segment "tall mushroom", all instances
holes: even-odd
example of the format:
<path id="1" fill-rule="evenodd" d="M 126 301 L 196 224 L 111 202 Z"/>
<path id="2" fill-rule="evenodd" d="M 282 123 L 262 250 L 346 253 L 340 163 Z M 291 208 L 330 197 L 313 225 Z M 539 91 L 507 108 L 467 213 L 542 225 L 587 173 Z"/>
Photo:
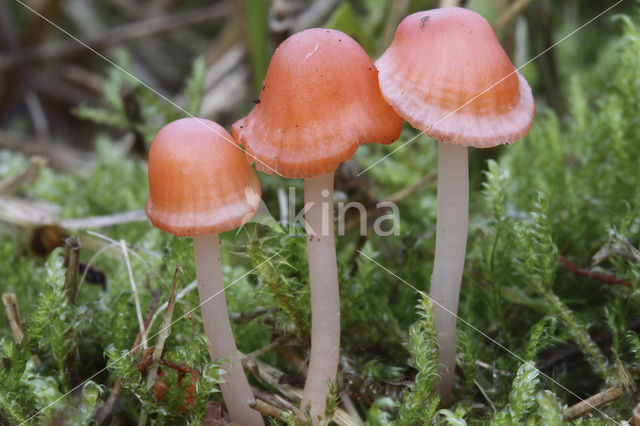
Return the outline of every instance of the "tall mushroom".
<path id="1" fill-rule="evenodd" d="M 468 172 L 467 147 L 486 148 L 519 140 L 527 134 L 531 126 L 535 108 L 531 90 L 525 79 L 513 66 L 498 41 L 488 22 L 479 14 L 463 8 L 443 8 L 415 13 L 405 18 L 398 27 L 391 45 L 377 61 L 382 94 L 395 110 L 413 126 L 438 141 L 438 164 L 436 249 L 430 294 L 436 305 L 434 309 L 440 350 L 440 360 L 444 367 L 439 387 L 444 402 L 450 401 L 455 367 L 455 334 L 458 300 L 465 257 L 468 221 Z"/>
<path id="2" fill-rule="evenodd" d="M 268 173 L 276 173 L 284 177 L 305 180 L 305 209 L 312 309 L 312 328 L 310 362 L 302 403 L 302 412 L 310 402 L 313 422 L 324 415 L 326 401 L 329 391 L 328 382 L 335 380 L 337 372 L 340 338 L 340 318 L 339 291 L 333 227 L 333 176 L 340 163 L 349 159 L 360 144 L 367 142 L 390 143 L 398 139 L 403 121 L 382 98 L 378 84 L 377 71 L 372 61 L 356 41 L 340 31 L 316 28 L 295 34 L 281 44 L 272 57 L 263 86 L 259 102 L 247 117 L 236 122 L 232 127 L 233 134 L 245 148 L 250 162 L 256 161 L 256 169 Z"/>
<path id="3" fill-rule="evenodd" d="M 245 160 L 243 152 L 224 129 L 215 122 L 197 118 L 186 118 L 172 122 L 161 129 L 152 142 L 149 154 L 148 172 L 150 193 L 146 205 L 146 213 L 154 226 L 180 237 L 193 236 L 197 283 L 205 333 L 209 341 L 211 359 L 225 358 L 232 364 L 222 363 L 228 373 L 221 387 L 223 398 L 233 421 L 244 425 L 264 425 L 262 416 L 247 405 L 254 397 L 244 372 L 232 332 L 227 309 L 220 258 L 219 233 L 234 229 L 247 222 L 257 210 L 261 195 L 261 187 L 255 172 Z"/>

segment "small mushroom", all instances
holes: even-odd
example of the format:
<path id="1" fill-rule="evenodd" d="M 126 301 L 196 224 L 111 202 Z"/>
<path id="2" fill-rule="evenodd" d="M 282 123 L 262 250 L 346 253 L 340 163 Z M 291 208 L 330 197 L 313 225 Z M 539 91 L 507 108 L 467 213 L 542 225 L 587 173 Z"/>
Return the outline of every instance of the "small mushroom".
<path id="1" fill-rule="evenodd" d="M 276 173 L 286 178 L 305 178 L 305 209 L 312 309 L 312 329 L 310 363 L 302 401 L 302 412 L 310 401 L 313 422 L 324 415 L 329 388 L 328 382 L 336 380 L 340 340 L 340 308 L 333 221 L 333 177 L 338 165 L 352 157 L 359 145 L 366 142 L 391 143 L 399 137 L 403 121 L 383 99 L 378 84 L 377 71 L 372 61 L 357 42 L 340 31 L 316 28 L 296 33 L 281 44 L 273 55 L 266 76 L 260 100 L 247 117 L 236 122 L 232 127 L 233 134 L 245 149 L 250 162 L 255 162 L 258 170 L 271 174 Z"/>
<path id="2" fill-rule="evenodd" d="M 254 397 L 244 372 L 232 332 L 227 309 L 220 258 L 220 245 L 218 234 L 238 227 L 247 222 L 257 210 L 260 201 L 261 187 L 255 172 L 247 163 L 241 150 L 226 131 L 215 122 L 197 118 L 184 118 L 166 125 L 155 137 L 150 148 L 148 170 L 150 192 L 146 206 L 146 214 L 154 226 L 180 237 L 193 236 L 196 273 L 204 330 L 210 344 L 209 348 L 212 361 L 223 357 L 232 363 L 222 363 L 228 373 L 221 387 L 222 395 L 233 421 L 245 425 L 263 425 L 262 416 L 247 405 Z"/>
<path id="3" fill-rule="evenodd" d="M 442 8 L 412 14 L 404 19 L 398 27 L 391 45 L 377 61 L 382 94 L 395 110 L 413 126 L 438 141 L 438 195 L 436 247 L 430 294 L 435 303 L 434 310 L 440 350 L 440 361 L 444 366 L 439 387 L 444 403 L 450 401 L 455 369 L 455 335 L 458 301 L 465 256 L 468 222 L 468 170 L 467 147 L 486 148 L 519 140 L 525 136 L 531 128 L 535 107 L 530 87 L 523 76 L 513 66 L 498 41 L 490 25 L 481 15 L 463 8 Z"/>

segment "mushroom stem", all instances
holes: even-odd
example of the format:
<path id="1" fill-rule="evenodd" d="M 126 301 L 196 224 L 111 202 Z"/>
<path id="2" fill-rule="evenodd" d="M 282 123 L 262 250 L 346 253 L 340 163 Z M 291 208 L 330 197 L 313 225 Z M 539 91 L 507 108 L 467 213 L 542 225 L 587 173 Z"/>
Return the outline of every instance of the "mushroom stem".
<path id="1" fill-rule="evenodd" d="M 337 373 L 340 344 L 340 311 L 339 288 L 333 222 L 333 172 L 313 178 L 305 179 L 305 213 L 311 297 L 311 349 L 308 373 L 303 395 L 300 413 L 303 417 L 307 404 L 311 403 L 310 417 L 315 425 L 325 415 L 326 401 L 329 394 L 329 382 L 335 381 Z"/>
<path id="2" fill-rule="evenodd" d="M 447 406 L 450 402 L 455 373 L 456 343 L 456 326 L 458 303 L 465 258 L 468 222 L 468 155 L 466 146 L 442 142 L 438 142 L 437 225 L 434 267 L 431 279 L 430 297 L 434 302 L 434 315 L 438 337 L 439 357 L 442 367 L 440 381 L 437 388 L 441 395 L 443 403 Z"/>
<path id="3" fill-rule="evenodd" d="M 201 306 L 201 311 L 205 334 L 209 341 L 210 356 L 212 360 L 223 358 L 227 359 L 231 364 L 225 362 L 221 365 L 229 373 L 222 378 L 227 381 L 220 385 L 223 398 L 233 422 L 244 425 L 264 425 L 262 417 L 258 412 L 250 408 L 248 401 L 254 401 L 254 396 L 243 369 L 238 351 L 236 347 L 229 318 L 224 290 L 223 278 L 220 257 L 220 246 L 218 234 L 194 236 L 194 251 L 198 289 Z"/>

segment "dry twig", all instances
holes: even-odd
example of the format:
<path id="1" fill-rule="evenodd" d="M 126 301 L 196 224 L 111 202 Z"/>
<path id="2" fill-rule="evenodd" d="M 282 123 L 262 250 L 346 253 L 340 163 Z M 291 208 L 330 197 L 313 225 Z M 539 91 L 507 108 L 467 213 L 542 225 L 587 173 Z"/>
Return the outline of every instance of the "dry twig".
<path id="1" fill-rule="evenodd" d="M 47 158 L 52 167 L 57 169 L 74 171 L 76 173 L 81 172 L 85 172 L 90 169 L 95 159 L 95 153 L 91 151 L 83 150 L 75 148 L 71 148 L 65 145 L 54 143 L 50 140 L 42 137 L 38 138 L 31 137 L 0 130 L 0 148 L 23 153 L 28 156 L 33 156 L 35 155 Z"/>
<path id="2" fill-rule="evenodd" d="M 402 19 L 406 16 L 410 1 L 408 0 L 398 0 L 390 3 L 390 5 L 382 35 L 382 46 L 389 46 L 393 40 L 394 35 L 398 26 Z"/>
<path id="3" fill-rule="evenodd" d="M 193 281 L 179 292 L 177 293 L 176 298 L 176 302 L 180 300 L 184 297 L 189 293 L 197 289 L 197 281 Z M 151 328 L 153 324 L 163 311 L 164 312 L 168 307 L 168 302 L 165 302 L 154 312 L 149 324 L 149 328 Z"/>
<path id="4" fill-rule="evenodd" d="M 86 217 L 87 218 L 69 219 L 61 219 L 57 221 L 57 224 L 66 229 L 75 230 L 101 228 L 130 223 L 145 221 L 148 220 L 143 209 L 125 212 L 115 213 L 110 215 Z"/>
<path id="5" fill-rule="evenodd" d="M 17 344 L 21 344 L 24 338 L 25 334 L 21 319 L 17 298 L 15 293 L 2 293 L 2 299 L 5 309 L 7 317 L 13 336 L 14 340 Z"/>
<path id="6" fill-rule="evenodd" d="M 75 304 L 75 300 L 78 287 L 78 275 L 80 262 L 79 259 L 79 254 L 81 246 L 79 239 L 75 236 L 71 236 L 65 240 L 67 247 L 64 264 L 67 269 L 65 275 L 65 279 L 63 289 L 66 293 L 67 301 L 70 306 Z"/>
<path id="7" fill-rule="evenodd" d="M 620 360 L 616 360 L 616 364 L 618 373 L 622 382 L 622 384 L 625 390 L 631 397 L 634 402 L 639 403 L 640 401 L 640 395 L 638 394 L 638 390 L 632 377 L 623 364 Z"/>
<path id="8" fill-rule="evenodd" d="M 87 38 L 83 41 L 84 45 L 74 40 L 69 41 L 65 40 L 40 45 L 13 53 L 0 56 L 0 72 L 17 66 L 43 60 L 58 58 L 85 51 L 87 46 L 93 49 L 98 50 L 110 46 L 117 45 L 130 40 L 146 37 L 173 30 L 180 27 L 189 26 L 225 16 L 228 12 L 225 3 L 217 3 L 213 5 L 195 10 L 191 10 L 149 19 L 108 29 L 102 33 Z"/>
<path id="9" fill-rule="evenodd" d="M 513 374 L 507 371 L 498 369 L 489 364 L 485 362 L 480 360 L 476 360 L 475 363 L 476 366 L 486 369 L 492 372 L 492 374 L 497 375 L 508 376 L 512 376 Z"/>
<path id="10" fill-rule="evenodd" d="M 581 268 L 567 259 L 562 256 L 558 256 L 558 259 L 562 267 L 572 272 L 577 275 L 579 275 L 598 280 L 607 284 L 614 285 L 621 285 L 627 287 L 631 287 L 631 283 L 628 281 L 619 278 L 613 275 L 608 274 L 596 271 L 592 271 L 588 269 Z"/>
<path id="11" fill-rule="evenodd" d="M 241 359 L 243 363 L 247 361 L 258 357 L 269 351 L 281 345 L 284 339 L 281 336 L 265 346 L 250 353 L 243 355 Z"/>
<path id="12" fill-rule="evenodd" d="M 306 377 L 308 372 L 308 366 L 304 359 L 295 351 L 293 347 L 288 345 L 284 345 L 277 348 L 278 353 L 284 358 L 287 363 L 293 367 L 295 371 L 303 377 Z"/>
<path id="13" fill-rule="evenodd" d="M 521 12 L 532 0 L 517 0 L 512 3 L 502 13 L 494 22 L 493 27 L 495 32 L 498 32 L 506 26 L 520 14 Z"/>
<path id="14" fill-rule="evenodd" d="M 286 419 L 283 411 L 276 407 L 266 402 L 259 399 L 255 399 L 249 402 L 249 406 L 253 409 L 260 412 L 262 414 L 269 417 L 274 418 L 281 421 L 285 421 Z"/>
<path id="15" fill-rule="evenodd" d="M 5 309 L 10 327 L 11 328 L 14 340 L 18 344 L 22 344 L 25 336 L 24 328 L 21 319 L 17 298 L 14 293 L 2 293 L 2 299 Z M 42 362 L 36 354 L 32 354 L 31 358 L 37 366 L 40 366 Z"/>
<path id="16" fill-rule="evenodd" d="M 618 384 L 586 399 L 565 409 L 563 416 L 563 421 L 571 421 L 581 417 L 587 414 L 593 410 L 602 406 L 610 403 L 622 397 L 623 393 L 623 389 L 621 384 Z"/>
<path id="17" fill-rule="evenodd" d="M 130 281 L 134 295 L 136 309 L 139 325 L 141 337 L 141 343 L 143 350 L 147 350 L 147 340 L 146 331 L 141 308 L 139 295 L 132 268 L 129 256 L 129 252 L 124 240 L 120 240 L 120 244 L 125 260 L 129 276 Z"/>
<path id="18" fill-rule="evenodd" d="M 488 395 L 477 379 L 474 379 L 473 382 L 487 402 L 488 402 L 493 412 L 496 412 L 496 408 L 493 402 Z"/>
<path id="19" fill-rule="evenodd" d="M 44 167 L 47 163 L 47 159 L 40 156 L 34 156 L 29 159 L 28 165 L 21 171 L 0 181 L 0 194 L 5 194 L 29 185 L 37 178 L 42 167 Z"/>
<path id="20" fill-rule="evenodd" d="M 172 317 L 176 299 L 176 292 L 178 279 L 179 275 L 182 270 L 180 264 L 178 264 L 175 271 L 170 296 L 168 302 L 168 306 L 163 323 L 162 323 L 154 349 L 152 357 L 153 362 L 149 371 L 147 379 L 147 389 L 151 389 L 156 379 L 159 362 L 162 356 L 162 353 L 164 349 L 164 344 L 171 331 Z"/>
<path id="21" fill-rule="evenodd" d="M 279 379 L 284 376 L 283 372 L 272 366 L 257 359 L 252 359 L 242 363 L 244 367 L 253 373 L 255 378 L 260 382 L 269 387 L 277 389 L 279 393 L 287 399 L 281 402 L 288 406 L 296 406 L 301 402 L 303 390 L 297 387 L 287 384 L 283 384 L 279 383 Z M 355 426 L 358 424 L 343 408 L 337 408 L 330 420 L 340 426 Z M 276 394 L 274 397 L 278 397 Z"/>

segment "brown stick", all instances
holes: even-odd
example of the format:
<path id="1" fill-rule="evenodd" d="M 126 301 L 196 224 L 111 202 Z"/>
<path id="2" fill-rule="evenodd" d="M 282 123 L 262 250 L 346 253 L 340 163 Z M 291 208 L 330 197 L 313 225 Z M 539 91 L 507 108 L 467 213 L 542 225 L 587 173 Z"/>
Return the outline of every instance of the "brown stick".
<path id="1" fill-rule="evenodd" d="M 41 169 L 43 167 L 47 164 L 47 159 L 40 156 L 34 156 L 29 159 L 28 165 L 21 171 L 16 174 L 0 180 L 0 194 L 5 194 L 17 189 L 30 185 L 38 176 Z"/>
<path id="2" fill-rule="evenodd" d="M 65 258 L 65 266 L 67 269 L 63 289 L 66 293 L 67 301 L 70 306 L 74 305 L 75 301 L 78 283 L 79 259 L 79 253 L 81 246 L 79 239 L 75 236 L 71 236 L 65 240 L 67 247 Z"/>
<path id="3" fill-rule="evenodd" d="M 578 275 L 584 276 L 590 278 L 612 285 L 621 285 L 626 287 L 630 287 L 632 286 L 630 282 L 616 277 L 616 276 L 604 273 L 581 268 L 567 259 L 562 256 L 558 256 L 558 259 L 562 267 Z"/>
<path id="4" fill-rule="evenodd" d="M 149 325 L 161 296 L 161 292 L 158 290 L 154 292 L 152 299 L 146 312 L 144 321 L 145 329 L 149 329 Z M 130 352 L 131 356 L 134 357 L 136 356 L 141 346 L 140 344 L 141 342 L 142 336 L 139 331 L 138 334 Z"/>
<path id="5" fill-rule="evenodd" d="M 115 45 L 135 39 L 150 36 L 185 26 L 189 26 L 225 16 L 228 12 L 225 3 L 217 3 L 212 6 L 153 18 L 109 29 L 98 35 L 82 40 L 83 44 L 79 43 L 75 40 L 68 41 L 64 40 L 45 44 L 0 56 L 0 72 L 26 63 L 44 60 L 58 58 L 78 53 L 86 50 L 86 46 L 96 50 Z M 41 25 L 51 25 L 46 22 Z"/>
<path id="6" fill-rule="evenodd" d="M 21 319 L 18 302 L 15 293 L 2 293 L 2 299 L 8 320 L 13 336 L 14 340 L 17 344 L 21 344 L 24 338 L 25 334 Z"/>
<path id="7" fill-rule="evenodd" d="M 288 364 L 292 366 L 297 373 L 304 377 L 307 377 L 308 368 L 307 364 L 303 358 L 296 352 L 292 346 L 286 345 L 276 347 L 277 352 L 283 357 Z"/>
<path id="8" fill-rule="evenodd" d="M 180 264 L 178 263 L 175 270 L 171 291 L 168 303 L 168 307 L 165 314 L 165 318 L 161 326 L 152 357 L 152 364 L 147 377 L 147 390 L 151 389 L 155 382 L 157 374 L 159 363 L 161 359 L 164 348 L 164 344 L 171 331 L 172 317 L 176 299 L 176 293 L 179 274 L 182 270 Z"/>
<path id="9" fill-rule="evenodd" d="M 439 3 L 439 7 L 456 7 L 460 6 L 461 0 L 440 0 Z"/>
<path id="10" fill-rule="evenodd" d="M 92 151 L 71 148 L 63 144 L 57 144 L 50 140 L 45 138 L 34 138 L 5 131 L 0 130 L 0 147 L 6 149 L 13 151 L 20 152 L 28 156 L 37 155 L 47 158 L 53 168 L 64 170 L 83 171 L 88 171 L 93 164 L 96 155 Z"/>
<path id="11" fill-rule="evenodd" d="M 517 17 L 520 13 L 532 0 L 516 0 L 508 6 L 498 18 L 494 22 L 493 27 L 495 32 L 499 32 L 503 28 L 508 25 L 511 21 Z"/>
<path id="12" fill-rule="evenodd" d="M 147 378 L 147 390 L 151 390 L 156 381 L 159 366 L 164 348 L 165 339 L 169 336 L 171 329 L 171 323 L 173 311 L 175 305 L 177 284 L 179 275 L 182 270 L 180 263 L 178 263 L 175 270 L 173 280 L 172 287 L 164 320 L 161 326 L 156 342 L 151 359 L 151 364 Z M 142 426 L 146 424 L 146 419 L 147 415 L 143 405 L 140 409 L 139 420 L 138 425 Z M 143 319 L 143 329 L 146 330 L 147 326 Z"/>
<path id="13" fill-rule="evenodd" d="M 391 195 L 386 201 L 396 203 L 401 201 L 421 188 L 427 184 L 434 181 L 437 177 L 437 172 L 431 172 L 421 178 L 416 182 L 401 190 Z"/>
<path id="14" fill-rule="evenodd" d="M 382 45 L 387 46 L 391 44 L 397 27 L 403 18 L 406 16 L 410 1 L 408 0 L 397 0 L 390 3 L 382 36 Z"/>
<path id="15" fill-rule="evenodd" d="M 258 411 L 264 415 L 282 421 L 286 420 L 285 416 L 282 410 L 266 402 L 259 399 L 256 399 L 250 402 L 249 401 L 249 406 L 253 409 Z"/>
<path id="16" fill-rule="evenodd" d="M 581 417 L 587 414 L 593 410 L 616 400 L 623 396 L 622 384 L 618 384 L 586 399 L 566 409 L 563 414 L 563 421 L 571 421 Z"/>
<path id="17" fill-rule="evenodd" d="M 640 400 L 638 390 L 632 377 L 625 367 L 623 363 L 618 359 L 616 362 L 617 369 L 624 389 L 631 397 L 634 402 L 638 403 Z"/>
<path id="18" fill-rule="evenodd" d="M 4 305 L 8 320 L 14 339 L 17 344 L 22 344 L 25 336 L 24 328 L 22 324 L 17 298 L 14 293 L 2 293 L 2 300 Z M 36 354 L 32 354 L 31 358 L 37 366 L 40 366 L 42 362 Z"/>
<path id="19" fill-rule="evenodd" d="M 74 306 L 78 288 L 79 256 L 81 245 L 77 236 L 72 236 L 64 240 L 67 246 L 64 263 L 66 270 L 63 288 L 67 301 L 68 306 Z M 65 367 L 72 387 L 76 388 L 82 381 L 79 371 L 81 362 L 77 336 L 73 336 L 71 330 L 66 334 L 73 345 L 65 361 Z"/>

